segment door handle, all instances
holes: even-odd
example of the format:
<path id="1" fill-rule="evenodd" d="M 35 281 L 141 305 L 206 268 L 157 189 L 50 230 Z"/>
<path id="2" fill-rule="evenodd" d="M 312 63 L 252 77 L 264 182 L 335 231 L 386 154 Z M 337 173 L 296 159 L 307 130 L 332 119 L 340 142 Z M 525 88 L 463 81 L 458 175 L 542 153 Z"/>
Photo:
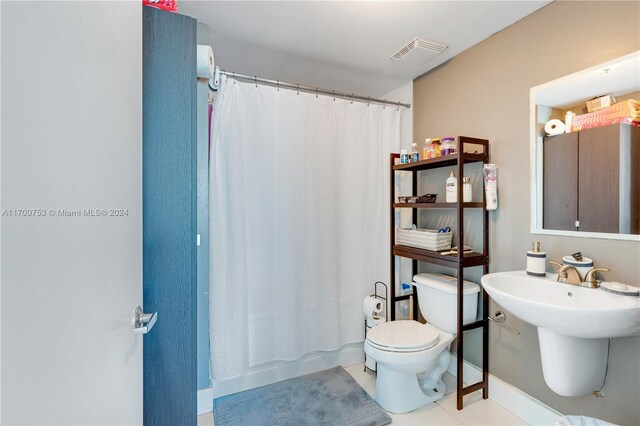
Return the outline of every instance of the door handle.
<path id="1" fill-rule="evenodd" d="M 157 312 L 151 313 L 144 313 L 139 305 L 135 310 L 134 317 L 133 331 L 135 335 L 145 334 L 149 332 L 155 324 L 157 320 L 158 316 Z"/>

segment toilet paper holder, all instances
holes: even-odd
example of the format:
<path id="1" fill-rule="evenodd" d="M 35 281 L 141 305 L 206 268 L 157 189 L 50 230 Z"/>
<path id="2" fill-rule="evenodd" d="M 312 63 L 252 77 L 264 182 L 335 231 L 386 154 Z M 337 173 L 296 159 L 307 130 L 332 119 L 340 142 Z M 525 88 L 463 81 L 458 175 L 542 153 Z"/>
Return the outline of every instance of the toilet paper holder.
<path id="1" fill-rule="evenodd" d="M 384 307 L 383 311 L 384 315 L 381 315 L 386 321 L 388 309 L 387 303 L 388 287 L 384 282 L 378 281 L 374 283 L 374 293 L 369 296 L 384 301 Z M 367 317 L 364 320 L 364 333 L 365 341 L 367 336 L 367 332 L 369 328 L 367 324 Z M 365 356 L 364 371 L 366 372 L 368 368 L 367 363 L 366 354 Z M 370 370 L 375 372 L 377 369 L 377 362 L 376 367 Z"/>
<path id="2" fill-rule="evenodd" d="M 378 315 L 386 320 L 388 309 L 387 302 L 388 286 L 384 282 L 378 281 L 374 283 L 374 293 L 370 294 L 370 297 L 384 301 L 382 313 Z M 365 337 L 366 339 L 367 324 L 366 317 L 365 320 Z M 379 288 L 380 285 L 383 289 L 383 293 Z"/>
<path id="3" fill-rule="evenodd" d="M 384 309 L 385 317 L 386 319 L 387 307 L 387 300 L 388 288 L 387 286 L 384 282 L 378 281 L 374 283 L 374 293 L 369 296 L 385 301 L 384 304 L 385 308 Z M 380 295 L 378 291 L 378 286 L 380 285 L 384 287 L 384 296 Z"/>

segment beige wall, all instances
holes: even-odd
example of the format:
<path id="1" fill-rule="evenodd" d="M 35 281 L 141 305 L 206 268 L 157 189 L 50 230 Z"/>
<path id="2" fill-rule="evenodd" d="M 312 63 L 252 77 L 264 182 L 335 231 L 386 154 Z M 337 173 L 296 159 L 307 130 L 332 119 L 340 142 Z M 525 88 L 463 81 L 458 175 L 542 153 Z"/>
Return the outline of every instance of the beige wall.
<path id="1" fill-rule="evenodd" d="M 524 269 L 526 251 L 533 240 L 540 240 L 550 259 L 559 259 L 562 255 L 579 251 L 595 259 L 598 265 L 613 268 L 606 278 L 640 286 L 640 243 L 634 242 L 533 235 L 529 231 L 529 88 L 640 49 L 640 2 L 554 2 L 459 55 L 441 66 L 414 81 L 414 140 L 420 141 L 429 136 L 464 135 L 486 138 L 491 141 L 491 160 L 500 166 L 499 185 L 500 209 L 491 215 L 491 271 Z M 602 399 L 589 396 L 567 398 L 556 395 L 545 385 L 542 374 L 536 329 L 510 315 L 508 324 L 520 330 L 522 334 L 518 336 L 491 325 L 490 368 L 492 373 L 564 413 L 589 415 L 622 424 L 640 424 L 640 338 L 617 338 L 611 341 L 610 363 Z M 467 357 L 477 363 L 479 346 L 475 347 Z M 492 303 L 491 312 L 498 307 Z M 471 218 L 468 223 L 478 222 Z"/>

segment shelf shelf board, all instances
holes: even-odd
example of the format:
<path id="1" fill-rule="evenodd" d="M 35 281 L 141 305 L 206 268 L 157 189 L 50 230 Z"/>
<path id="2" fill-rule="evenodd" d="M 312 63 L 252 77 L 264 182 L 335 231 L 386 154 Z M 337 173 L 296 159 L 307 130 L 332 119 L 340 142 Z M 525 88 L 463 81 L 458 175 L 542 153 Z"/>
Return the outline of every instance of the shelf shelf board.
<path id="1" fill-rule="evenodd" d="M 441 209 L 457 209 L 459 204 L 460 203 L 394 203 L 394 208 L 413 208 L 424 209 L 428 208 Z M 466 202 L 461 204 L 463 208 L 484 208 L 484 202 Z"/>
<path id="2" fill-rule="evenodd" d="M 407 294 L 399 296 L 396 296 L 394 300 L 396 302 L 404 300 L 409 300 L 412 295 L 413 297 L 413 293 L 409 294 Z"/>
<path id="3" fill-rule="evenodd" d="M 458 161 L 458 155 L 456 154 L 430 159 L 420 160 L 420 161 L 403 164 L 397 164 L 392 168 L 396 171 L 417 171 L 430 169 L 447 166 L 457 165 Z M 464 163 L 483 162 L 487 162 L 487 157 L 485 154 L 463 153 L 462 158 Z"/>
<path id="4" fill-rule="evenodd" d="M 471 323 L 464 324 L 463 327 L 463 331 L 468 331 L 483 327 L 487 325 L 487 320 L 482 319 Z"/>
<path id="5" fill-rule="evenodd" d="M 439 252 L 401 245 L 393 245 L 393 255 L 409 258 L 420 261 L 427 262 L 454 268 L 458 266 L 458 260 L 457 256 L 443 256 Z M 488 261 L 488 257 L 481 253 L 472 252 L 464 254 L 463 260 L 460 266 L 465 267 L 480 266 L 486 264 Z"/>

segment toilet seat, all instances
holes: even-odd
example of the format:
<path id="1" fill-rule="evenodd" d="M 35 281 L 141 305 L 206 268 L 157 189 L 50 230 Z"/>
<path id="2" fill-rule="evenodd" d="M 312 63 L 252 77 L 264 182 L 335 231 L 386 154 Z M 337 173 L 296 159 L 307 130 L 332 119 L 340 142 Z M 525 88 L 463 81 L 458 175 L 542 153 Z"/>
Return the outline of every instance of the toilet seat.
<path id="1" fill-rule="evenodd" d="M 432 326 L 423 324 L 412 320 L 401 320 L 388 322 L 378 325 L 370 330 L 367 334 L 367 340 L 368 344 L 375 348 L 383 351 L 396 352 L 415 352 L 427 350 L 435 346 L 440 341 L 440 333 L 438 329 Z"/>

